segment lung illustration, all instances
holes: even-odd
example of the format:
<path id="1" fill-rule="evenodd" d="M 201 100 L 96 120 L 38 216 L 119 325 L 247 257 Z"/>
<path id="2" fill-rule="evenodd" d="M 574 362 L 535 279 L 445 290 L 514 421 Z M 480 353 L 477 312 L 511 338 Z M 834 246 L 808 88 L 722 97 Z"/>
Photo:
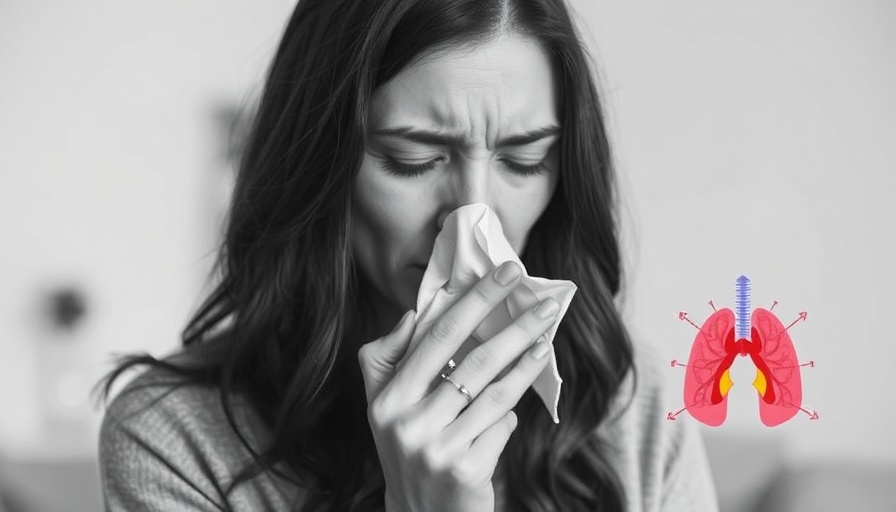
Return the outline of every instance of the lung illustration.
<path id="1" fill-rule="evenodd" d="M 699 327 L 688 319 L 685 312 L 680 313 L 679 318 L 687 321 L 698 328 L 686 366 L 673 359 L 672 366 L 685 366 L 685 378 L 683 395 L 684 407 L 675 413 L 670 412 L 666 418 L 673 420 L 685 410 L 698 421 L 710 426 L 720 426 L 726 419 L 728 394 L 734 385 L 730 375 L 730 368 L 738 356 L 750 359 L 756 369 L 756 376 L 752 384 L 758 394 L 760 420 L 768 427 L 776 426 L 789 420 L 802 410 L 812 420 L 818 419 L 818 413 L 802 407 L 802 385 L 800 367 L 814 365 L 813 361 L 800 365 L 788 329 L 798 321 L 806 319 L 807 312 L 800 312 L 798 319 L 786 327 L 770 309 L 755 308 L 750 315 L 749 296 L 750 281 L 745 275 L 737 279 L 735 312 L 728 308 L 717 310 Z"/>

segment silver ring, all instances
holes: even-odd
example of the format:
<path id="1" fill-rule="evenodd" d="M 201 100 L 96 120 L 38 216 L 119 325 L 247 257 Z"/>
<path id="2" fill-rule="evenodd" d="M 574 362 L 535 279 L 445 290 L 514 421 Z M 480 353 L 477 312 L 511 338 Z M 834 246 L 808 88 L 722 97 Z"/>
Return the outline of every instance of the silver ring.
<path id="1" fill-rule="evenodd" d="M 455 382 L 447 375 L 443 375 L 443 380 L 447 381 L 454 385 L 460 393 L 464 395 L 468 402 L 468 404 L 473 402 L 473 398 L 465 386 L 459 384 Z"/>

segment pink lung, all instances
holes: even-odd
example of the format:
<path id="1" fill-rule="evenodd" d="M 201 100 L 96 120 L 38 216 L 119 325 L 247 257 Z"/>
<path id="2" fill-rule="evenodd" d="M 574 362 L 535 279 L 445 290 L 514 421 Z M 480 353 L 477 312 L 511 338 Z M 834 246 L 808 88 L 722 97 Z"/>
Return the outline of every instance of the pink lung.
<path id="1" fill-rule="evenodd" d="M 730 336 L 733 342 L 735 315 L 731 309 L 724 308 L 711 315 L 703 324 L 693 342 L 687 366 L 684 389 L 684 404 L 690 414 L 699 421 L 710 426 L 720 426 L 727 416 L 727 396 L 722 396 L 718 389 L 719 378 L 724 371 L 723 365 L 730 366 L 733 355 L 729 356 L 725 346 L 725 339 Z"/>
<path id="2" fill-rule="evenodd" d="M 798 412 L 802 399 L 802 391 L 799 364 L 791 338 L 779 319 L 769 310 L 758 308 L 753 311 L 751 317 L 751 340 L 743 339 L 735 340 L 735 315 L 731 309 L 725 308 L 717 311 L 708 318 L 698 332 L 693 343 L 686 370 L 684 393 L 684 404 L 689 413 L 700 422 L 712 426 L 720 426 L 727 416 L 727 390 L 723 391 L 720 385 L 723 373 L 729 369 L 736 357 L 749 355 L 758 370 L 765 376 L 765 392 L 759 390 L 760 419 L 767 427 L 776 426 L 790 419 Z"/>
<path id="3" fill-rule="evenodd" d="M 753 344 L 756 350 L 750 354 L 755 364 L 765 375 L 767 386 L 765 395 L 759 397 L 760 415 L 761 421 L 767 426 L 775 426 L 784 422 L 796 415 L 802 402 L 802 392 L 800 368 L 792 339 L 780 320 L 772 312 L 762 308 L 755 308 L 751 316 Z"/>

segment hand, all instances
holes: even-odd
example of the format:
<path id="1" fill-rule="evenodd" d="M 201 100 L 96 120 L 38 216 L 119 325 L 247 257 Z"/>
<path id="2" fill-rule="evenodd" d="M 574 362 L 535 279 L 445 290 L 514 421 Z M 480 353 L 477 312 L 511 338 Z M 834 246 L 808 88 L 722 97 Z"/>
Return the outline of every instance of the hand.
<path id="1" fill-rule="evenodd" d="M 386 484 L 386 510 L 391 512 L 434 511 L 493 512 L 495 497 L 491 480 L 501 454 L 518 421 L 512 408 L 547 364 L 549 347 L 545 341 L 531 343 L 548 328 L 560 305 L 550 298 L 523 314 L 498 334 L 472 350 L 451 374 L 451 380 L 465 387 L 473 398 L 472 404 L 451 382 L 442 382 L 438 375 L 451 357 L 495 306 L 502 302 L 519 281 L 519 266 L 507 261 L 497 271 L 483 278 L 439 318 L 411 352 L 406 354 L 414 329 L 413 315 L 408 312 L 392 333 L 361 346 L 358 355 L 366 390 L 369 420 Z M 509 365 L 508 372 L 495 379 Z"/>

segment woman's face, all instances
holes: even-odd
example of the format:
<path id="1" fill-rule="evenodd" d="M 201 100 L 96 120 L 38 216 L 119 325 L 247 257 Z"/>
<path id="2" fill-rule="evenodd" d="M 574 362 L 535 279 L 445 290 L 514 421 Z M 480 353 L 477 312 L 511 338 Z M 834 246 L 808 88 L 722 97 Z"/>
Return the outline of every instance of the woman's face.
<path id="1" fill-rule="evenodd" d="M 535 41 L 512 35 L 504 35 L 472 50 L 457 49 L 420 59 L 375 91 L 368 118 L 369 125 L 362 164 L 354 186 L 352 243 L 356 264 L 375 288 L 380 317 L 390 329 L 404 311 L 415 307 L 417 292 L 437 235 L 446 216 L 457 207 L 473 203 L 486 203 L 499 216 L 505 235 L 518 255 L 523 252 L 530 230 L 549 203 L 558 182 L 559 93 L 548 55 Z"/>

